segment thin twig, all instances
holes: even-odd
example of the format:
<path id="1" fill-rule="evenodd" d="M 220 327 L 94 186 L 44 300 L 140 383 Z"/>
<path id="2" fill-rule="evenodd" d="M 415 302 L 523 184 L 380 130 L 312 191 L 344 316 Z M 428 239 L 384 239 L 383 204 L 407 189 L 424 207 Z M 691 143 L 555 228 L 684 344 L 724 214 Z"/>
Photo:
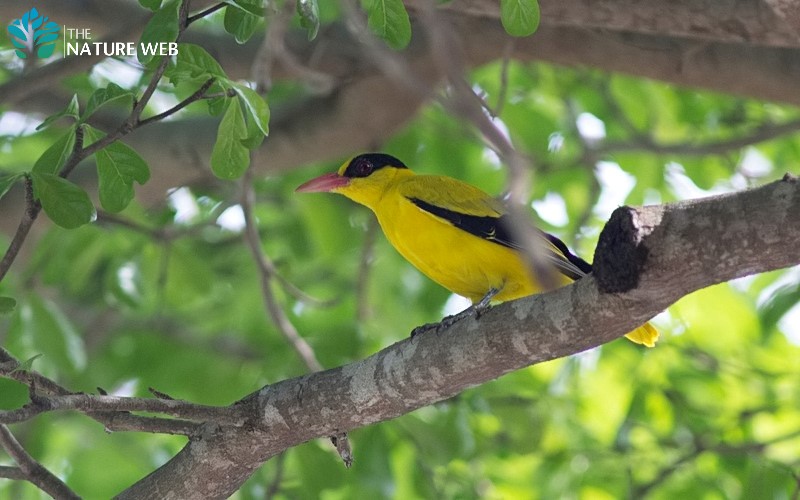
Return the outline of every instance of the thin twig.
<path id="1" fill-rule="evenodd" d="M 203 98 L 205 93 L 213 84 L 217 80 L 214 78 L 209 78 L 200 88 L 191 95 L 171 108 L 161 113 L 139 121 L 136 126 L 143 126 L 153 121 L 159 121 L 179 111 L 194 102 Z"/>
<path id="2" fill-rule="evenodd" d="M 98 412 L 138 411 L 163 414 L 181 418 L 185 418 L 199 422 L 210 421 L 217 423 L 237 426 L 244 424 L 244 417 L 232 407 L 225 407 L 201 405 L 179 400 L 93 395 L 80 393 L 57 396 L 35 396 L 34 400 L 21 408 L 10 410 L 0 411 L 0 423 L 10 424 L 28 420 L 42 413 L 53 411 L 77 410 L 85 413 Z"/>
<path id="3" fill-rule="evenodd" d="M 16 480 L 26 480 L 27 478 L 25 474 L 19 467 L 13 466 L 0 466 L 0 478 Z"/>
<path id="4" fill-rule="evenodd" d="M 276 467 L 275 475 L 270 483 L 269 487 L 264 496 L 264 500 L 270 500 L 276 496 L 280 492 L 283 479 L 285 459 L 287 452 L 285 451 L 278 455 L 274 462 Z"/>
<path id="5" fill-rule="evenodd" d="M 226 6 L 228 2 L 220 2 L 194 15 L 188 17 L 186 21 L 186 26 L 187 26 L 198 20 L 207 16 Z"/>
<path id="6" fill-rule="evenodd" d="M 111 412 L 87 412 L 87 415 L 102 424 L 107 431 L 135 431 L 193 436 L 198 432 L 198 423 L 183 420 L 135 415 L 123 412 L 119 413 Z M 40 396 L 61 396 L 74 394 L 50 379 L 34 371 L 21 370 L 19 362 L 7 351 L 0 347 L 0 376 L 21 382 L 31 389 L 35 388 L 35 393 Z"/>
<path id="7" fill-rule="evenodd" d="M 279 304 L 272 290 L 272 281 L 275 277 L 275 268 L 273 263 L 263 251 L 253 211 L 255 204 L 255 192 L 252 184 L 253 178 L 253 168 L 247 168 L 242 181 L 242 195 L 241 204 L 245 222 L 244 237 L 258 267 L 263 299 L 267 311 L 276 327 L 311 372 L 319 371 L 323 369 L 310 345 L 302 338 Z"/>
<path id="8" fill-rule="evenodd" d="M 29 232 L 41 209 L 41 205 L 33 198 L 32 180 L 27 174 L 24 178 L 25 200 L 26 206 L 21 220 L 18 226 L 14 236 L 0 263 L 0 281 L 1 283 L 16 258 Z"/>
<path id="9" fill-rule="evenodd" d="M 500 71 L 500 84 L 498 92 L 497 102 L 495 106 L 490 112 L 493 118 L 499 117 L 502 112 L 506 100 L 508 88 L 508 76 L 510 63 L 513 53 L 515 44 L 513 38 L 507 42 L 503 52 L 503 56 Z"/>
<path id="10" fill-rule="evenodd" d="M 0 425 L 0 444 L 16 462 L 27 480 L 54 498 L 63 499 L 80 499 L 80 497 L 58 478 L 27 453 L 5 425 Z"/>

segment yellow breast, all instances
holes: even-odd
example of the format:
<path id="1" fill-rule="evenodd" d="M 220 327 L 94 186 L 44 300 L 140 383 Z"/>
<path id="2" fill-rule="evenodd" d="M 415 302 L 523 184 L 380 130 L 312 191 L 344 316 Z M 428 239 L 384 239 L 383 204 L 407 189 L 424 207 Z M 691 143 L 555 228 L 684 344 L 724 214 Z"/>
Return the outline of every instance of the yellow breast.
<path id="1" fill-rule="evenodd" d="M 423 210 L 401 195 L 388 192 L 373 209 L 387 238 L 403 256 L 429 278 L 451 291 L 468 298 L 474 302 L 479 300 L 492 288 L 502 290 L 494 299 L 500 301 L 509 300 L 541 292 L 540 288 L 531 277 L 522 258 L 517 251 L 496 243 L 485 240 L 455 227 L 448 222 Z"/>

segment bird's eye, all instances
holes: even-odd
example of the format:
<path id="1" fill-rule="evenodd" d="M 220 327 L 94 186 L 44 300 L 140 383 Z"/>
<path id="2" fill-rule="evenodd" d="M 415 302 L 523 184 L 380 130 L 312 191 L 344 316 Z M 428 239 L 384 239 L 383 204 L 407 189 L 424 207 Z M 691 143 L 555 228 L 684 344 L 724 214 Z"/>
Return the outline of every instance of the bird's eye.
<path id="1" fill-rule="evenodd" d="M 368 160 L 364 159 L 360 159 L 354 166 L 354 175 L 357 177 L 367 177 L 372 173 L 374 168 L 372 163 Z"/>

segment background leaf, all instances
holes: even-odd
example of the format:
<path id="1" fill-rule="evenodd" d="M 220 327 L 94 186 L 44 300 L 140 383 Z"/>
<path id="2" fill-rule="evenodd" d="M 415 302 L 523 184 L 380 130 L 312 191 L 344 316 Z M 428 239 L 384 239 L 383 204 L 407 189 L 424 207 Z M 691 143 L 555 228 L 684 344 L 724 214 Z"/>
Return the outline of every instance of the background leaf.
<path id="1" fill-rule="evenodd" d="M 501 21 L 506 31 L 511 35 L 520 37 L 532 35 L 538 27 L 540 20 L 540 13 L 538 0 L 501 0 Z"/>
<path id="2" fill-rule="evenodd" d="M 170 0 L 159 8 L 145 26 L 140 37 L 137 55 L 139 62 L 145 65 L 156 57 L 152 54 L 145 54 L 141 46 L 143 44 L 153 44 L 175 42 L 178 34 L 178 19 L 180 2 L 176 0 Z"/>
<path id="3" fill-rule="evenodd" d="M 212 77 L 218 79 L 215 85 L 227 81 L 227 76 L 222 68 L 219 64 L 206 50 L 199 46 L 191 44 L 181 43 L 178 48 L 178 53 L 175 64 L 170 66 L 166 71 L 166 75 L 173 84 L 177 85 L 184 82 L 189 81 L 205 80 Z"/>
<path id="4" fill-rule="evenodd" d="M 17 303 L 16 300 L 10 297 L 6 297 L 0 296 L 0 315 L 5 315 L 11 313 L 15 308 Z"/>
<path id="5" fill-rule="evenodd" d="M 20 173 L 0 177 L 0 199 L 2 199 L 8 192 L 18 180 L 22 178 L 24 174 Z"/>
<path id="6" fill-rule="evenodd" d="M 76 137 L 76 128 L 73 126 L 47 149 L 42 154 L 35 163 L 32 170 L 34 172 L 57 174 L 72 153 L 74 148 Z"/>
<path id="7" fill-rule="evenodd" d="M 247 129 L 238 99 L 230 99 L 225 113 L 220 123 L 216 141 L 211 156 L 211 168 L 215 175 L 223 179 L 235 179 L 241 176 L 249 165 L 249 150 L 241 143 L 247 136 Z"/>
<path id="8" fill-rule="evenodd" d="M 391 47 L 396 50 L 404 49 L 410 41 L 411 37 L 411 26 L 407 11 L 401 0 L 366 0 L 361 3 L 366 9 L 368 17 L 368 25 L 371 30 Z"/>
<path id="9" fill-rule="evenodd" d="M 123 101 L 130 104 L 134 99 L 134 95 L 132 92 L 122 88 L 118 85 L 114 83 L 109 83 L 106 87 L 99 89 L 92 93 L 83 112 L 82 121 L 84 121 L 102 106 L 117 101 Z"/>
<path id="10" fill-rule="evenodd" d="M 144 7 L 152 11 L 155 11 L 160 8 L 161 4 L 162 4 L 162 0 L 139 0 L 139 3 Z"/>
<path id="11" fill-rule="evenodd" d="M 261 17 L 263 17 L 263 2 L 260 0 L 236 0 L 226 7 L 223 24 L 226 31 L 234 36 L 237 43 L 242 44 L 248 41 L 256 31 Z M 252 12 L 261 12 L 260 17 Z"/>
<path id="12" fill-rule="evenodd" d="M 296 0 L 296 9 L 300 19 L 300 25 L 306 30 L 309 40 L 315 39 L 319 31 L 320 26 L 319 9 L 318 0 Z"/>
<path id="13" fill-rule="evenodd" d="M 246 86 L 239 84 L 235 84 L 233 88 L 238 95 L 241 101 L 241 108 L 247 112 L 248 120 L 252 120 L 253 122 L 265 137 L 269 134 L 269 123 L 270 111 L 265 99 L 253 90 Z"/>
<path id="14" fill-rule="evenodd" d="M 95 153 L 99 182 L 99 189 L 100 201 L 104 209 L 113 212 L 119 212 L 128 206 L 134 196 L 133 181 L 143 184 L 150 178 L 149 169 L 145 161 L 131 147 L 117 141 Z"/>
<path id="15" fill-rule="evenodd" d="M 93 220 L 95 216 L 94 206 L 84 190 L 70 181 L 49 173 L 32 172 L 31 176 L 33 183 L 35 195 L 40 201 L 45 212 L 51 220 L 60 226 L 69 229 L 76 228 Z"/>
<path id="16" fill-rule="evenodd" d="M 72 118 L 77 121 L 80 116 L 78 99 L 77 94 L 74 94 L 68 105 L 63 110 L 48 117 L 36 128 L 37 131 L 46 128 L 59 119 L 66 116 Z"/>

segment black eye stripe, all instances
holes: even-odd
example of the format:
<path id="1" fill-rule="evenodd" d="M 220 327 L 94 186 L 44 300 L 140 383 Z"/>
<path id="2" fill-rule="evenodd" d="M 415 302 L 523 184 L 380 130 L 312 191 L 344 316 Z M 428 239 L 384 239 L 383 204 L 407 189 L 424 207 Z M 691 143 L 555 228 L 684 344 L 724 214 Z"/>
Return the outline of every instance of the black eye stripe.
<path id="1" fill-rule="evenodd" d="M 400 160 L 390 155 L 378 153 L 370 153 L 360 155 L 352 159 L 345 170 L 343 176 L 353 178 L 366 177 L 372 174 L 373 172 L 385 167 L 400 168 L 408 168 Z"/>

